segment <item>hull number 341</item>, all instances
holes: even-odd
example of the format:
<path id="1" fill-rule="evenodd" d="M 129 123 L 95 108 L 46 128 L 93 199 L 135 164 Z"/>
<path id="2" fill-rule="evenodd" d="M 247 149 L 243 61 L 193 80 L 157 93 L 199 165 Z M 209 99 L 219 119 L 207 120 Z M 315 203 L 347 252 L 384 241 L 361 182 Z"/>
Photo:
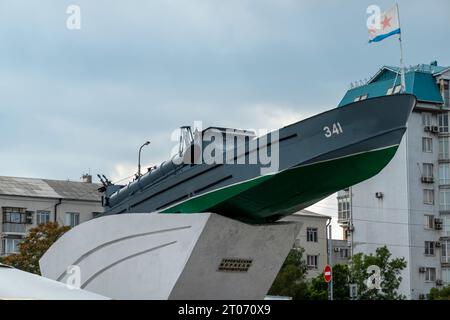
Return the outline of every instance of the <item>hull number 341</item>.
<path id="1" fill-rule="evenodd" d="M 325 137 L 328 138 L 332 137 L 334 135 L 338 135 L 343 133 L 343 130 L 339 122 L 335 122 L 337 123 L 333 123 L 332 126 L 325 126 L 323 129 Z"/>

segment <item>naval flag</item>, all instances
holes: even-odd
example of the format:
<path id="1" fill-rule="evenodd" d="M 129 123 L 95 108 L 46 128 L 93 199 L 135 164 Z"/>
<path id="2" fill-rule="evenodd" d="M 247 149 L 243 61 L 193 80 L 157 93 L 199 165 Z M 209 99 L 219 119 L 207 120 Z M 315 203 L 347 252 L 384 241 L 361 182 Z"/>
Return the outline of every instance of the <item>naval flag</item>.
<path id="1" fill-rule="evenodd" d="M 398 6 L 393 6 L 392 8 L 385 12 L 381 14 L 379 22 L 369 28 L 369 43 L 381 41 L 393 35 L 401 33 L 400 26 L 398 10 Z"/>

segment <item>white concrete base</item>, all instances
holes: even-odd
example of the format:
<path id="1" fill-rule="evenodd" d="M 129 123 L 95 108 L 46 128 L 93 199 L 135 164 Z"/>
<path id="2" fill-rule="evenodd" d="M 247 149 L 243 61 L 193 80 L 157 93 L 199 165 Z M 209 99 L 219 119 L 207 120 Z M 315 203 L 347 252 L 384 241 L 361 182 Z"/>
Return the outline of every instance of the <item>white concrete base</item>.
<path id="1" fill-rule="evenodd" d="M 267 225 L 250 225 L 211 213 L 185 214 L 151 214 L 124 214 L 107 216 L 89 221 L 78 226 L 68 232 L 55 243 L 40 260 L 41 273 L 46 277 L 64 282 L 68 280 L 73 281 L 73 274 L 66 273 L 67 267 L 71 265 L 79 266 L 81 273 L 81 288 L 115 299 L 263 299 L 293 244 L 300 228 L 298 223 L 279 222 Z M 232 265 L 237 261 L 231 259 L 238 259 L 238 265 Z"/>
<path id="2" fill-rule="evenodd" d="M 100 295 L 76 288 L 67 286 L 63 283 L 52 280 L 30 273 L 6 266 L 0 264 L 0 300 L 105 300 L 109 298 Z"/>

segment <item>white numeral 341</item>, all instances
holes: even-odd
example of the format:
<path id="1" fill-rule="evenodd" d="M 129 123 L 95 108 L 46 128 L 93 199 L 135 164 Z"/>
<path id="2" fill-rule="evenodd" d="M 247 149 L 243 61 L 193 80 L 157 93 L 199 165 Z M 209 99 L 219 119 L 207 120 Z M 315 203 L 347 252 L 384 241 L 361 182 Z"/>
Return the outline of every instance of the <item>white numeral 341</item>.
<path id="1" fill-rule="evenodd" d="M 333 135 L 338 135 L 343 133 L 343 130 L 339 122 L 335 122 L 337 123 L 333 123 L 332 126 L 325 126 L 323 129 L 325 137 L 329 138 L 330 137 Z"/>

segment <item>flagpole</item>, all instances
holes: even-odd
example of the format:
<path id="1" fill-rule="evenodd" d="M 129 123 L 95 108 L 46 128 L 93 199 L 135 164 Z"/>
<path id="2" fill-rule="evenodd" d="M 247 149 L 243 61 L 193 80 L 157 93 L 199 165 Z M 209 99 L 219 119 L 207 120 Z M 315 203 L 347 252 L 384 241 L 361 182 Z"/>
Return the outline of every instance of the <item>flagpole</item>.
<path id="1" fill-rule="evenodd" d="M 406 91 L 405 76 L 404 62 L 403 53 L 403 49 L 401 33 L 401 29 L 400 16 L 398 3 L 396 3 L 398 19 L 400 31 L 399 35 L 400 55 L 400 65 L 401 85 L 401 93 L 403 93 Z"/>

